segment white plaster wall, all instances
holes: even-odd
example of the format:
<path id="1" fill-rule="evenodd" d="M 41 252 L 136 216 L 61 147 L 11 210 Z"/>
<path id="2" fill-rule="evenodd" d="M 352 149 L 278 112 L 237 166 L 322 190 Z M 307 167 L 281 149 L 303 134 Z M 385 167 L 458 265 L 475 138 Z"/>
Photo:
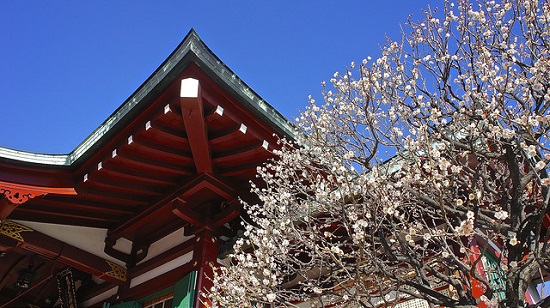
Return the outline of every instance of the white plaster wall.
<path id="1" fill-rule="evenodd" d="M 62 225 L 36 222 L 13 220 L 16 222 L 64 242 L 78 248 L 102 258 L 121 264 L 121 261 L 114 258 L 104 253 L 104 241 L 107 234 L 107 229 L 96 228 L 77 226 Z M 126 239 L 122 238 L 119 239 L 114 247 L 118 250 L 127 253 L 131 253 L 132 242 Z"/>
<path id="2" fill-rule="evenodd" d="M 168 250 L 176 246 L 185 242 L 190 239 L 194 238 L 194 236 L 184 236 L 184 230 L 185 229 L 181 228 L 159 240 L 153 243 L 149 248 L 148 254 L 146 258 L 137 264 L 140 264 L 157 256 L 163 252 Z"/>

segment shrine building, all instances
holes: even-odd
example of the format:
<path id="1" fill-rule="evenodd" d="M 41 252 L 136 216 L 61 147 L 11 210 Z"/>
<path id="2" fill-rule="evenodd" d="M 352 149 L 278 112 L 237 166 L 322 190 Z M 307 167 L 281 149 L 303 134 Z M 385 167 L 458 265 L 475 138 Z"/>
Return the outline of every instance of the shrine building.
<path id="1" fill-rule="evenodd" d="M 249 202 L 258 202 L 250 190 L 250 181 L 255 180 L 256 168 L 271 157 L 279 137 L 292 136 L 293 129 L 289 122 L 236 75 L 204 44 L 192 29 L 179 46 L 141 86 L 100 126 L 68 155 L 39 154 L 0 147 L 0 307 L 205 307 L 199 294 L 210 287 L 211 265 L 223 258 L 242 231 L 241 220 L 247 219 L 239 199 Z"/>

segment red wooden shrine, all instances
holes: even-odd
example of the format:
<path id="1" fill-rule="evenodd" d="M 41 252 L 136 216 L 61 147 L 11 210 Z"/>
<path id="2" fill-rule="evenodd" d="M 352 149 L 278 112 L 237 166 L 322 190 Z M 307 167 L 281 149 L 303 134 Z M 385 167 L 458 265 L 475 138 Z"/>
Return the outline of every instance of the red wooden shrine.
<path id="1" fill-rule="evenodd" d="M 239 199 L 254 202 L 255 198 L 249 191 L 249 181 L 255 179 L 256 168 L 271 156 L 278 137 L 292 135 L 292 129 L 288 122 L 216 57 L 192 30 L 162 65 L 96 130 L 68 155 L 46 155 L 0 148 L 0 307 L 33 306 L 44 307 L 67 304 L 59 299 L 60 292 L 74 292 L 78 306 L 112 306 L 145 307 L 159 298 L 173 297 L 171 305 L 182 307 L 192 302 L 197 307 L 204 306 L 197 291 L 208 287 L 212 264 L 221 259 L 241 230 L 240 221 L 245 218 Z M 71 269 L 74 288 L 61 291 L 58 272 Z M 31 279 L 28 285 L 22 285 L 18 280 L 30 272 Z"/>

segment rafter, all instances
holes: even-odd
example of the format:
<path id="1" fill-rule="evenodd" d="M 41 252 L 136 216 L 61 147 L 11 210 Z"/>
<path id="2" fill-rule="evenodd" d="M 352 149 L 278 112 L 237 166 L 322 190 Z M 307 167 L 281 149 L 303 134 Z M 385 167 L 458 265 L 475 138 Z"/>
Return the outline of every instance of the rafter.
<path id="1" fill-rule="evenodd" d="M 214 163 L 234 163 L 235 161 L 239 161 L 244 160 L 251 157 L 254 157 L 259 160 L 262 160 L 271 154 L 267 150 L 268 144 L 264 141 L 263 143 L 252 146 L 248 148 L 241 149 L 237 151 L 222 154 L 222 155 L 213 159 Z"/>
<path id="2" fill-rule="evenodd" d="M 243 165 L 232 165 L 231 167 L 222 169 L 219 172 L 220 175 L 224 177 L 242 176 L 245 175 L 255 175 L 257 172 L 257 168 L 259 164 L 245 164 Z"/>
<path id="3" fill-rule="evenodd" d="M 124 236 L 145 224 L 156 216 L 160 212 L 164 211 L 171 205 L 171 201 L 182 194 L 191 189 L 204 180 L 200 176 L 190 181 L 186 181 L 186 184 L 182 183 L 176 186 L 177 188 L 152 204 L 147 209 L 143 210 L 138 214 L 131 218 L 125 221 L 108 232 L 108 237 L 116 240 L 117 239 Z"/>
<path id="4" fill-rule="evenodd" d="M 153 135 L 158 139 L 162 140 L 164 142 L 169 143 L 175 145 L 187 144 L 188 142 L 187 137 L 184 131 L 180 132 L 176 130 L 161 123 L 153 122 L 151 124 L 152 128 L 150 132 Z"/>
<path id="5" fill-rule="evenodd" d="M 108 166 L 108 168 L 105 168 L 104 173 L 115 176 L 121 179 L 126 179 L 132 182 L 141 183 L 155 186 L 159 185 L 164 187 L 173 185 L 174 183 L 169 179 L 164 179 L 167 177 L 158 176 L 147 170 L 140 169 L 136 169 L 132 168 L 133 164 L 129 164 L 125 161 L 118 160 L 116 161 L 110 161 L 104 165 Z M 191 174 L 189 171 L 189 175 Z"/>
<path id="6" fill-rule="evenodd" d="M 193 210 L 185 206 L 185 201 L 180 199 L 173 201 L 173 206 L 172 211 L 175 215 L 188 222 L 195 226 L 199 226 L 205 224 L 205 220 L 201 217 Z"/>
<path id="7" fill-rule="evenodd" d="M 63 209 L 59 211 L 50 210 L 46 211 L 42 208 L 23 206 L 25 207 L 20 207 L 17 213 L 19 215 L 27 215 L 29 218 L 32 215 L 40 216 L 44 219 L 47 219 L 48 217 L 63 218 L 64 223 L 73 224 L 84 221 L 97 222 L 116 223 L 119 219 L 118 217 L 108 216 L 102 213 L 98 213 L 84 212 L 79 210 L 67 209 Z"/>
<path id="8" fill-rule="evenodd" d="M 90 175 L 89 178 L 94 180 L 94 184 L 100 187 L 106 188 L 113 191 L 118 191 L 124 193 L 129 193 L 139 195 L 147 196 L 147 198 L 161 194 L 166 188 L 166 186 L 137 183 L 121 180 L 117 177 L 115 177 L 111 174 L 106 174 L 103 172 L 104 168 L 101 173 L 95 173 Z"/>
<path id="9" fill-rule="evenodd" d="M 220 196 L 226 200 L 234 200 L 237 194 L 231 186 L 216 178 L 208 174 L 203 174 L 190 181 L 186 181 L 186 184 L 177 185 L 178 188 L 167 194 L 133 217 L 114 228 L 108 232 L 108 237 L 115 240 L 126 235 L 139 228 L 159 215 L 159 214 L 168 210 L 172 210 L 174 200 L 179 199 L 184 200 L 205 188 Z"/>
<path id="10" fill-rule="evenodd" d="M 47 196 L 49 197 L 40 199 L 39 204 L 41 206 L 46 206 L 50 208 L 54 208 L 62 210 L 66 208 L 68 203 L 71 209 L 82 211 L 96 211 L 101 205 L 97 203 L 90 202 L 86 202 L 80 199 L 71 200 L 69 199 L 56 198 L 52 196 Z M 108 207 L 102 207 L 100 212 L 104 214 L 121 215 L 127 215 L 133 213 L 128 207 L 120 206 L 110 206 Z"/>
<path id="11" fill-rule="evenodd" d="M 81 187 L 79 192 L 87 194 L 87 198 L 91 200 L 97 198 L 104 201 L 104 203 L 111 202 L 117 204 L 122 204 L 136 206 L 141 206 L 147 204 L 147 200 L 134 194 L 126 193 L 114 192 L 108 189 L 103 188 L 99 187 L 92 183 L 87 184 L 86 181 Z"/>
<path id="12" fill-rule="evenodd" d="M 164 161 L 168 160 L 175 163 L 182 164 L 188 164 L 193 162 L 189 155 L 192 153 L 186 153 L 179 149 L 174 148 L 159 144 L 138 135 L 134 138 L 134 142 L 131 146 L 136 146 L 143 147 L 139 151 L 148 156 L 152 155 L 158 159 Z"/>
<path id="13" fill-rule="evenodd" d="M 188 175 L 193 174 L 185 168 L 185 167 L 181 165 L 173 164 L 151 158 L 147 158 L 133 154 L 124 150 L 120 150 L 117 157 L 125 159 L 125 163 L 128 163 L 128 165 L 132 165 L 142 170 L 146 170 L 150 171 L 164 173 L 169 174 Z M 105 166 L 109 166 L 106 163 Z"/>
<path id="14" fill-rule="evenodd" d="M 66 217 L 62 217 L 57 215 L 53 216 L 47 216 L 43 214 L 46 211 L 42 211 L 38 213 L 21 212 L 17 211 L 9 218 L 11 219 L 23 221 L 30 221 L 34 222 L 52 224 L 67 225 L 68 223 L 85 227 L 97 228 L 108 229 L 114 222 L 108 222 L 104 220 L 71 220 Z"/>
<path id="15" fill-rule="evenodd" d="M 119 193 L 123 194 L 132 195 L 141 199 L 148 199 L 153 198 L 158 196 L 162 193 L 163 189 L 158 187 L 157 188 L 144 186 L 139 184 L 134 187 L 125 183 L 108 178 L 104 178 L 96 177 L 93 182 L 94 187 L 110 191 L 114 193 Z"/>
<path id="16" fill-rule="evenodd" d="M 236 140 L 241 139 L 244 134 L 242 129 L 241 127 L 243 126 L 236 126 L 229 131 L 227 132 L 223 135 L 215 137 L 209 140 L 211 145 L 215 145 L 227 142 L 233 142 Z"/>
<path id="17" fill-rule="evenodd" d="M 205 114 L 205 120 L 207 124 L 214 121 L 220 117 L 224 115 L 223 114 L 225 111 L 226 110 L 222 107 L 218 105 L 214 108 L 207 113 L 209 114 Z"/>
<path id="18" fill-rule="evenodd" d="M 235 123 L 239 125 L 243 124 L 248 127 L 247 134 L 250 134 L 256 138 L 256 139 L 261 140 L 267 139 L 275 142 L 272 131 L 263 131 L 263 130 L 254 119 L 239 117 L 235 111 L 228 108 L 225 108 L 223 112 L 223 116 L 229 119 Z M 221 105 L 220 99 L 225 100 L 223 99 L 212 96 L 210 92 L 204 92 L 203 97 L 207 100 L 211 102 L 220 102 Z"/>
<path id="19" fill-rule="evenodd" d="M 181 81 L 181 107 L 183 120 L 190 145 L 196 168 L 198 174 L 205 173 L 212 173 L 213 169 L 210 150 L 208 142 L 207 131 L 204 115 L 201 90 L 198 79 L 188 78 Z"/>

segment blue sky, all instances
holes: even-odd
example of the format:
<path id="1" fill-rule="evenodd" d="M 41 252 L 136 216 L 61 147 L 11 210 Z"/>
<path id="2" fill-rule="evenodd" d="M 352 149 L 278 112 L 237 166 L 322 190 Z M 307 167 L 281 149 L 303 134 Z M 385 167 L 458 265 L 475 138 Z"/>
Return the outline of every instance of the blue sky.
<path id="1" fill-rule="evenodd" d="M 128 0 L 106 1 L 28 1 L 3 1 L 0 7 L 0 104 L 2 116 L 0 122 L 0 146 L 43 153 L 69 153 L 135 91 L 175 48 L 191 28 L 195 29 L 212 51 L 261 96 L 288 118 L 293 118 L 306 106 L 308 94 L 320 97 L 320 81 L 329 79 L 335 71 L 341 71 L 353 61 L 359 61 L 368 56 L 377 57 L 386 35 L 398 40 L 400 28 L 411 14 L 414 21 L 422 19 L 422 9 L 441 7 L 442 1 L 431 0 L 339 1 L 183 1 L 132 1 Z"/>

